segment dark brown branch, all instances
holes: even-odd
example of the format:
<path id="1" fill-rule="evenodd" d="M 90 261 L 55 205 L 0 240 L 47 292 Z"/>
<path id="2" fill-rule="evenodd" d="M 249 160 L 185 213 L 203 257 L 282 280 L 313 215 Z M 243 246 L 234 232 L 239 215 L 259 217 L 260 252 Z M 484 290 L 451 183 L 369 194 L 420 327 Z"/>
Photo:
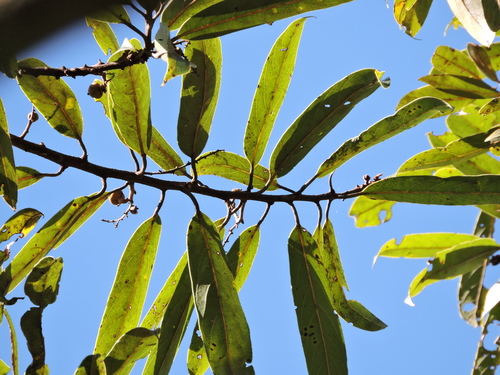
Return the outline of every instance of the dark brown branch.
<path id="1" fill-rule="evenodd" d="M 190 181 L 186 182 L 170 181 L 152 177 L 143 174 L 139 175 L 134 172 L 127 171 L 110 168 L 91 163 L 81 158 L 64 154 L 48 148 L 43 144 L 36 144 L 11 134 L 10 136 L 13 146 L 51 161 L 59 165 L 64 168 L 74 168 L 97 176 L 103 178 L 112 178 L 117 179 L 131 183 L 135 183 L 159 189 L 165 191 L 170 190 L 179 191 L 189 195 L 197 194 L 225 200 L 237 199 L 243 201 L 257 201 L 272 204 L 278 202 L 292 203 L 298 201 L 317 202 L 339 199 L 353 198 L 361 195 L 363 189 L 371 183 L 368 176 L 365 176 L 365 180 L 363 184 L 343 193 L 335 193 L 333 190 L 327 193 L 316 195 L 308 195 L 296 193 L 278 195 L 268 194 L 264 194 L 257 192 L 250 192 L 238 189 L 230 190 L 223 190 L 213 189 L 201 184 Z"/>

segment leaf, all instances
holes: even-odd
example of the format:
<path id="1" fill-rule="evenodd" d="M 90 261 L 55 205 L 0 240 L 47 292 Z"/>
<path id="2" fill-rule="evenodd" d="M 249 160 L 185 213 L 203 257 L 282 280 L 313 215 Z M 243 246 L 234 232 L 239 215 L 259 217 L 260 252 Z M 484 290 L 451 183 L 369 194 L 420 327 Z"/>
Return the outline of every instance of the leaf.
<path id="1" fill-rule="evenodd" d="M 43 178 L 42 174 L 36 170 L 32 168 L 21 166 L 16 167 L 17 178 L 18 182 L 18 188 L 19 190 L 32 185 L 37 182 Z"/>
<path id="2" fill-rule="evenodd" d="M 397 173 L 401 173 L 414 170 L 434 168 L 450 165 L 455 165 L 457 162 L 464 161 L 488 152 L 491 145 L 484 141 L 495 131 L 493 129 L 486 133 L 481 133 L 456 140 L 451 142 L 445 147 L 434 148 L 420 153 L 406 161 L 399 169 Z"/>
<path id="3" fill-rule="evenodd" d="M 492 175 L 481 175 L 479 176 L 459 176 L 446 178 L 442 178 L 433 176 L 403 176 L 388 178 L 371 184 L 363 190 L 362 195 L 374 199 L 423 204 L 458 205 L 497 204 L 500 202 L 500 176 Z"/>
<path id="4" fill-rule="evenodd" d="M 84 358 L 84 359 L 79 366 L 74 375 L 106 375 L 106 368 L 104 362 L 104 360 L 100 354 L 93 354 L 95 355 L 90 355 Z"/>
<path id="5" fill-rule="evenodd" d="M 350 0 L 327 0 L 319 2 L 313 0 L 299 1 L 277 0 L 255 0 L 251 1 L 237 0 L 239 1 L 221 2 L 201 11 L 190 18 L 181 26 L 176 38 L 195 40 L 212 38 L 267 23 L 270 24 L 278 20 L 314 10 L 328 8 L 352 1 Z"/>
<path id="6" fill-rule="evenodd" d="M 241 374 L 254 373 L 253 367 L 246 364 L 252 362 L 252 353 L 250 341 L 249 329 L 233 281 L 233 277 L 224 258 L 224 251 L 216 228 L 208 217 L 198 211 L 189 224 L 187 241 L 188 247 L 188 261 L 191 278 L 193 296 L 198 316 L 198 321 L 204 344 L 213 373 L 234 373 Z"/>
<path id="7" fill-rule="evenodd" d="M 98 20 L 91 18 L 87 17 L 86 20 L 87 25 L 93 29 L 93 35 L 97 43 L 105 55 L 112 54 L 116 52 L 120 47 L 119 43 L 114 32 L 107 22 L 102 22 Z"/>
<path id="8" fill-rule="evenodd" d="M 12 146 L 9 133 L 6 115 L 2 100 L 0 98 L 0 188 L 4 197 L 5 202 L 13 209 L 16 210 L 18 183 L 18 178 L 16 173 L 14 157 Z"/>
<path id="9" fill-rule="evenodd" d="M 10 372 L 10 368 L 4 361 L 0 359 L 0 375 L 6 375 Z"/>
<path id="10" fill-rule="evenodd" d="M 452 116 L 448 116 L 446 123 L 449 129 L 456 135 L 461 138 L 467 137 L 476 134 L 486 132 L 499 123 L 494 115 L 486 115 L 479 113 L 479 106 L 471 104 L 462 109 L 460 112 Z"/>
<path id="11" fill-rule="evenodd" d="M 428 84 L 443 92 L 452 94 L 457 96 L 474 99 L 493 98 L 499 95 L 498 91 L 493 88 L 479 79 L 457 75 L 445 74 L 443 75 L 435 74 L 422 77 L 419 80 Z"/>
<path id="12" fill-rule="evenodd" d="M 448 3 L 452 11 L 457 18 L 470 35 L 480 43 L 487 46 L 490 46 L 494 39 L 495 35 L 494 31 L 491 30 L 485 17 L 487 10 L 482 8 L 482 2 L 471 0 L 448 0 Z"/>
<path id="13" fill-rule="evenodd" d="M 30 208 L 26 208 L 17 212 L 7 220 L 5 224 L 0 228 L 0 242 L 6 241 L 15 234 L 21 234 L 21 238 L 26 236 L 34 227 L 38 221 L 43 215 L 42 213 L 35 209 Z"/>
<path id="14" fill-rule="evenodd" d="M 159 131 L 152 125 L 152 131 L 151 144 L 147 154 L 156 164 L 166 171 L 173 170 L 185 164 L 177 153 L 168 143 L 163 137 Z M 177 175 L 186 175 L 185 169 L 184 168 L 178 169 L 173 173 Z"/>
<path id="15" fill-rule="evenodd" d="M 309 152 L 320 141 L 362 100 L 371 94 L 380 86 L 388 86 L 381 79 L 383 73 L 373 69 L 364 69 L 349 75 L 329 88 L 308 106 L 304 112 L 300 115 L 281 137 L 271 156 L 270 165 L 271 177 L 276 176 L 280 177 L 285 175 L 293 169 Z"/>
<path id="16" fill-rule="evenodd" d="M 14 324 L 6 308 L 2 308 L 2 312 L 6 319 L 7 323 L 10 333 L 10 342 L 12 350 L 11 354 L 12 368 L 12 375 L 19 375 L 19 358 L 18 343 L 17 336 Z M 1 318 L 0 322 L 1 324 Z M 1 313 L 0 316 L 1 317 Z"/>
<path id="17" fill-rule="evenodd" d="M 84 222 L 88 220 L 107 199 L 110 193 L 105 193 L 100 195 L 93 195 L 86 197 L 79 197 L 71 201 L 54 215 L 23 247 L 0 275 L 0 294 L 5 295 L 16 287 L 41 259 L 46 256 L 49 251 L 58 247 L 74 233 Z"/>
<path id="18" fill-rule="evenodd" d="M 188 2 L 184 0 L 171 0 L 167 5 L 165 9 L 162 14 L 161 22 L 167 24 L 170 29 L 175 30 L 179 28 L 186 20 L 190 18 L 197 13 L 198 13 L 212 5 L 220 2 L 223 0 L 200 0 Z"/>
<path id="19" fill-rule="evenodd" d="M 177 127 L 178 133 L 178 143 L 181 151 L 192 159 L 200 155 L 204 148 L 208 139 L 219 94 L 221 80 L 222 58 L 222 47 L 219 39 L 212 39 L 205 41 L 195 41 L 190 43 L 186 48 L 185 53 L 188 60 L 196 65 L 196 73 L 184 75 L 182 81 L 182 86 L 180 108 Z"/>
<path id="20" fill-rule="evenodd" d="M 33 307 L 25 313 L 21 318 L 20 323 L 22 332 L 26 338 L 28 349 L 32 357 L 32 362 L 28 367 L 25 373 L 28 375 L 34 374 L 47 375 L 49 374 L 48 368 L 45 362 L 45 353 L 44 338 L 42 332 L 42 321 L 41 323 L 43 309 L 39 307 Z"/>
<path id="21" fill-rule="evenodd" d="M 413 234 L 405 235 L 399 244 L 396 239 L 392 239 L 384 244 L 379 251 L 376 257 L 388 257 L 423 258 L 433 258 L 437 253 L 463 243 L 472 241 L 478 239 L 479 237 L 470 234 L 450 233 L 421 233 L 419 234 Z"/>
<path id="22" fill-rule="evenodd" d="M 497 75 L 495 71 L 492 66 L 491 60 L 485 47 L 479 46 L 472 43 L 467 43 L 467 49 L 468 53 L 481 72 L 488 78 L 496 82 L 499 82 Z"/>
<path id="23" fill-rule="evenodd" d="M 494 333 L 488 330 L 496 328 L 496 321 L 500 319 L 500 305 L 496 305 L 483 323 L 483 327 L 474 363 L 474 370 L 473 375 L 495 375 L 496 369 L 500 363 L 500 347 L 496 339 L 495 339 L 494 343 L 487 342 L 485 346 L 485 339 L 491 338 Z"/>
<path id="24" fill-rule="evenodd" d="M 348 288 L 347 283 L 342 265 L 340 258 L 340 254 L 332 222 L 329 218 L 327 218 L 322 229 L 323 239 L 323 245 L 322 249 L 323 257 L 323 262 L 328 261 L 331 265 L 331 266 L 335 271 L 336 282 L 342 287 Z M 325 263 L 325 268 L 329 269 L 328 268 Z"/>
<path id="25" fill-rule="evenodd" d="M 124 334 L 115 344 L 104 360 L 107 374 L 128 374 L 132 369 L 136 361 L 147 356 L 153 347 L 157 345 L 158 338 L 155 332 L 142 327 L 134 328 Z"/>
<path id="26" fill-rule="evenodd" d="M 306 18 L 302 18 L 291 23 L 275 42 L 265 62 L 254 96 L 247 125 L 245 130 L 244 143 L 244 151 L 247 158 L 253 166 L 259 163 L 266 148 L 275 122 L 286 94 L 292 75 L 294 68 L 300 40 L 304 26 Z"/>
<path id="27" fill-rule="evenodd" d="M 98 20 L 102 22 L 117 23 L 124 23 L 124 21 L 130 23 L 131 21 L 125 8 L 121 5 L 115 4 L 117 5 L 106 5 L 104 9 L 98 12 L 93 13 L 88 17 Z"/>
<path id="28" fill-rule="evenodd" d="M 309 374 L 347 374 L 347 361 L 344 340 L 338 316 L 333 311 L 327 292 L 321 282 L 320 278 L 307 255 L 318 251 L 318 245 L 311 235 L 303 228 L 296 226 L 290 235 L 288 242 L 290 273 L 294 303 L 296 307 L 297 320 Z"/>
<path id="29" fill-rule="evenodd" d="M 50 304 L 55 303 L 59 289 L 59 283 L 61 278 L 63 266 L 63 262 L 62 258 L 45 257 L 39 261 L 28 276 L 25 285 L 24 292 L 30 299 L 32 303 L 43 309 Z"/>
<path id="30" fill-rule="evenodd" d="M 159 326 L 162 319 L 160 337 L 157 346 L 153 348 L 151 353 L 148 358 L 143 373 L 144 375 L 161 374 L 165 374 L 169 372 L 174 359 L 189 322 L 193 309 L 193 302 L 191 292 L 191 286 L 187 264 L 187 252 L 185 252 L 176 267 L 167 280 L 141 324 L 141 326 L 149 328 Z"/>
<path id="31" fill-rule="evenodd" d="M 60 133 L 64 135 L 81 141 L 81 137 L 83 132 L 83 119 L 78 101 L 75 95 L 69 86 L 61 79 L 48 76 L 41 76 L 37 77 L 28 75 L 24 75 L 17 78 L 18 83 L 24 93 L 31 102 L 44 117 L 51 126 Z M 20 67 L 48 67 L 43 62 L 34 58 L 28 58 L 18 62 Z"/>
<path id="32" fill-rule="evenodd" d="M 354 217 L 356 226 L 360 227 L 377 226 L 390 220 L 392 216 L 392 206 L 397 202 L 375 200 L 362 196 L 358 196 L 350 208 L 349 215 Z M 381 213 L 385 211 L 385 215 L 381 220 Z"/>
<path id="33" fill-rule="evenodd" d="M 468 242 L 462 243 L 437 253 L 435 257 L 431 262 L 431 269 L 425 269 L 417 275 L 410 285 L 409 298 L 413 297 L 420 293 L 425 287 L 440 280 L 451 279 L 465 274 L 478 268 L 483 262 L 487 258 L 497 251 L 500 247 L 493 239 L 481 238 Z"/>
<path id="34" fill-rule="evenodd" d="M 150 116 L 150 103 L 151 97 L 149 72 L 146 64 L 136 64 L 120 70 L 111 70 L 108 74 L 112 77 L 107 86 L 107 94 L 108 114 L 111 120 L 114 130 L 121 142 L 141 155 L 146 155 L 151 143 L 151 138 L 152 128 Z M 136 48 L 140 48 L 140 43 L 135 40 L 130 41 Z M 116 52 L 110 59 L 111 62 L 122 52 Z"/>
<path id="35" fill-rule="evenodd" d="M 456 75 L 481 79 L 481 77 L 477 67 L 472 58 L 463 52 L 448 46 L 438 46 L 433 55 L 431 61 L 434 67 L 442 73 L 445 74 Z"/>
<path id="36" fill-rule="evenodd" d="M 495 98 L 493 99 L 492 99 L 484 105 L 481 108 L 478 113 L 481 115 L 484 115 L 496 112 L 500 109 L 500 100 L 499 98 Z"/>
<path id="37" fill-rule="evenodd" d="M 398 24 L 404 27 L 407 34 L 413 37 L 419 32 L 424 23 L 433 0 L 396 0 L 394 3 L 394 16 Z"/>
<path id="38" fill-rule="evenodd" d="M 156 214 L 139 226 L 130 239 L 122 255 L 111 291 L 109 295 L 98 333 L 94 350 L 94 354 L 106 355 L 121 336 L 133 328 L 137 327 L 141 315 L 158 246 L 161 229 L 161 218 Z"/>
<path id="39" fill-rule="evenodd" d="M 251 166 L 248 160 L 239 155 L 224 151 L 219 151 L 215 153 L 208 153 L 200 156 L 196 162 L 197 170 L 198 175 L 213 175 L 235 181 L 247 186 L 250 182 L 250 174 Z M 264 187 L 269 179 L 269 171 L 261 165 L 256 165 L 253 171 L 252 186 L 255 188 L 260 189 Z M 278 183 L 275 181 L 269 185 L 269 190 L 275 190 L 279 188 Z"/>
<path id="40" fill-rule="evenodd" d="M 387 117 L 381 120 L 357 136 L 345 142 L 321 165 L 316 174 L 317 177 L 324 177 L 332 172 L 351 158 L 367 149 L 419 124 L 429 118 L 440 112 L 450 111 L 451 107 L 445 102 L 437 98 L 425 97 L 417 99 L 401 108 L 393 115 Z"/>

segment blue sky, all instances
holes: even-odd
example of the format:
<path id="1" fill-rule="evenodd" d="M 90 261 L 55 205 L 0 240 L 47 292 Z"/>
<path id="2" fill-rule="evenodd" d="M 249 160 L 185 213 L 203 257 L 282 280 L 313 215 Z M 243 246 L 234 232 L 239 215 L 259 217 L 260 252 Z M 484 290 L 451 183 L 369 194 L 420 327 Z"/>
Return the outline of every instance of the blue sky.
<path id="1" fill-rule="evenodd" d="M 457 280 L 435 283 L 414 299 L 415 308 L 403 303 L 411 280 L 426 264 L 425 260 L 381 259 L 372 267 L 373 258 L 386 241 L 411 233 L 436 232 L 471 233 L 478 213 L 475 208 L 396 205 L 391 220 L 380 227 L 359 229 L 347 214 L 352 201 L 333 203 L 331 213 L 350 290 L 348 298 L 360 301 L 389 326 L 384 331 L 368 332 L 343 324 L 351 375 L 378 374 L 470 374 L 480 331 L 467 325 L 458 315 Z M 393 113 L 400 97 L 423 84 L 416 80 L 429 72 L 432 53 L 439 44 L 462 49 L 473 39 L 463 30 L 444 31 L 452 16 L 446 2 L 434 2 L 423 30 L 413 39 L 400 30 L 384 0 L 357 0 L 341 6 L 308 14 L 292 81 L 269 144 L 275 145 L 281 134 L 313 99 L 342 77 L 363 68 L 375 68 L 386 72 L 392 83 L 388 89 L 380 89 L 354 109 L 346 118 L 282 183 L 292 188 L 300 187 L 339 145 L 382 118 Z M 58 301 L 44 310 L 43 323 L 47 349 L 47 362 L 53 374 L 71 374 L 84 357 L 92 352 L 98 327 L 121 253 L 134 230 L 152 214 L 160 196 L 155 190 L 139 187 L 135 202 L 139 207 L 139 214 L 126 219 L 116 228 L 99 220 L 119 218 L 124 208 L 106 204 L 74 235 L 50 255 L 63 257 L 65 263 Z M 286 243 L 295 221 L 287 205 L 275 205 L 263 226 L 259 251 L 252 272 L 239 295 L 251 329 L 255 369 L 258 374 L 306 374 L 306 368 L 297 327 L 290 285 Z M 206 150 L 222 149 L 241 154 L 244 129 L 262 65 L 274 41 L 292 20 L 288 19 L 223 37 L 223 75 L 219 104 Z M 443 118 L 428 121 L 362 154 L 340 168 L 332 179 L 336 191 L 347 190 L 362 182 L 362 175 L 391 174 L 409 157 L 429 147 L 425 133 L 441 134 L 445 128 Z M 80 99 L 85 121 L 84 139 L 92 162 L 116 168 L 134 169 L 128 153 L 116 138 L 101 106 L 85 94 L 93 77 L 66 80 Z M 194 212 L 188 197 L 169 191 L 161 213 L 163 230 L 153 277 L 145 307 L 149 306 L 184 250 L 187 224 Z M 34 56 L 54 67 L 91 65 L 106 58 L 94 42 L 91 32 L 82 21 L 53 38 L 21 54 L 19 58 Z M 18 208 L 33 207 L 45 214 L 38 227 L 73 198 L 100 190 L 100 180 L 69 169 L 60 178 L 44 180 L 20 193 Z M 160 87 L 166 66 L 160 59 L 149 62 L 153 93 L 152 122 L 173 146 L 176 142 L 176 123 L 179 100 L 180 78 Z M 21 134 L 31 106 L 14 82 L 2 76 L 0 80 L 0 96 L 4 102 L 11 132 Z M 56 133 L 43 121 L 38 121 L 29 133 L 28 139 L 69 154 L 80 155 L 77 143 Z M 57 172 L 57 166 L 17 151 L 16 165 L 28 165 L 45 172 Z M 200 197 L 201 209 L 214 220 L 225 215 L 225 205 Z M 302 224 L 313 232 L 317 217 L 313 205 L 298 204 Z M 184 340 L 171 373 L 186 374 L 185 355 L 189 340 Z M 246 207 L 245 223 L 249 226 L 258 220 L 264 208 L 260 203 Z M 8 361 L 7 326 L 0 326 L 0 358 Z M 28 299 L 8 308 L 16 321 L 31 305 Z M 31 362 L 18 329 L 21 352 L 21 370 Z M 214 178 L 203 178 L 206 184 L 223 188 L 240 187 Z M 322 178 L 309 188 L 310 193 L 327 191 L 327 180 Z M 116 29 L 120 40 L 136 36 L 120 25 Z M 13 214 L 5 204 L 0 210 L 0 220 L 4 221 Z M 22 287 L 18 287 L 10 296 L 23 295 Z M 11 250 L 14 254 L 24 244 L 21 240 Z M 109 181 L 110 188 L 121 186 L 121 181 Z M 272 146 L 261 162 L 267 164 Z M 190 337 L 193 322 L 186 332 Z"/>

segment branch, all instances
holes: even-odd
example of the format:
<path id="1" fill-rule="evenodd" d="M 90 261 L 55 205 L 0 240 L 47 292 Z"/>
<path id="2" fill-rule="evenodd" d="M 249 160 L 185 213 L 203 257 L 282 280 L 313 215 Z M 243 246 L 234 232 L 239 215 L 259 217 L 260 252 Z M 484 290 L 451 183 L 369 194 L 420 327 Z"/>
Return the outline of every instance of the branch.
<path id="1" fill-rule="evenodd" d="M 243 201 L 257 201 L 272 204 L 278 202 L 292 203 L 297 201 L 314 202 L 316 203 L 329 200 L 353 198 L 359 196 L 362 192 L 371 182 L 369 176 L 364 176 L 364 183 L 351 190 L 341 193 L 337 193 L 331 190 L 327 193 L 316 195 L 307 195 L 299 193 L 284 194 L 280 195 L 264 194 L 257 192 L 250 192 L 239 189 L 229 190 L 223 190 L 213 189 L 207 186 L 191 181 L 186 182 L 172 181 L 156 178 L 143 174 L 110 168 L 95 164 L 81 158 L 61 153 L 46 147 L 43 143 L 39 144 L 34 143 L 21 138 L 15 135 L 10 134 L 12 145 L 22 150 L 36 155 L 60 165 L 63 168 L 74 168 L 94 175 L 105 179 L 110 178 L 118 179 L 130 183 L 135 183 L 159 189 L 163 191 L 171 190 L 183 192 L 188 195 L 197 194 L 225 200 L 236 199 Z M 377 175 L 374 181 L 380 179 Z"/>

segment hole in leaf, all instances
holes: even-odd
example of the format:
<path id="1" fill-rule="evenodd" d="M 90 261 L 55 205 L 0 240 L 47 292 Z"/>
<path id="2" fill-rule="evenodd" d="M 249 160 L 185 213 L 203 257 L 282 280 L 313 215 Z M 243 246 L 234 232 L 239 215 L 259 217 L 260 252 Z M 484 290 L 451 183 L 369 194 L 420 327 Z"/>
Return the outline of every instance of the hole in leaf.
<path id="1" fill-rule="evenodd" d="M 330 104 L 325 104 L 326 109 L 327 108 L 330 108 Z"/>
<path id="2" fill-rule="evenodd" d="M 349 101 L 344 102 L 346 103 L 342 103 L 345 105 L 349 105 L 352 103 Z"/>

